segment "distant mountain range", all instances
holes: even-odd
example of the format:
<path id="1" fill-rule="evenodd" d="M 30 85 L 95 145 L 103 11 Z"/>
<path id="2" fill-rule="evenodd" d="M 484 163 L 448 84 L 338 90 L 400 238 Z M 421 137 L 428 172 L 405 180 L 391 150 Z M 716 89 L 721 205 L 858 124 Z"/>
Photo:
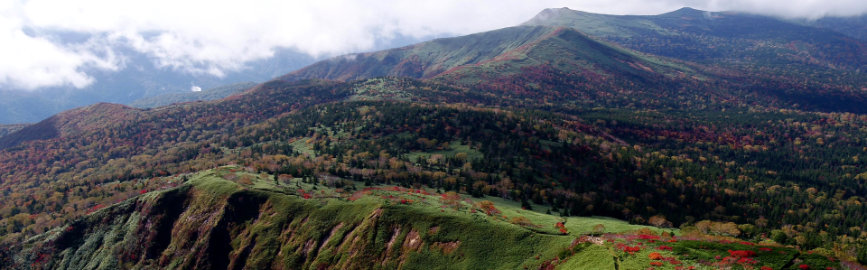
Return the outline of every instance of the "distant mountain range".
<path id="1" fill-rule="evenodd" d="M 102 102 L 125 104 L 154 105 L 165 105 L 170 104 L 158 100 L 164 98 L 171 100 L 176 98 L 180 101 L 186 101 L 190 98 L 180 98 L 179 94 L 190 93 L 194 86 L 202 89 L 223 88 L 243 82 L 263 82 L 315 62 L 317 59 L 307 54 L 290 49 L 278 49 L 271 58 L 254 61 L 245 64 L 246 69 L 226 72 L 226 76 L 221 77 L 205 74 L 194 74 L 169 68 L 158 68 L 149 56 L 123 47 L 117 47 L 116 51 L 126 57 L 124 67 L 119 71 L 94 71 L 87 73 L 95 79 L 93 84 L 82 89 L 74 89 L 70 87 L 56 87 L 32 90 L 8 89 L 0 88 L 0 124 L 27 123 L 37 122 L 61 111 Z M 388 48 L 422 41 L 431 37 L 416 38 L 399 36 L 394 39 L 377 44 L 376 49 Z M 195 94 L 188 97 L 197 96 L 207 99 L 217 97 L 211 94 Z"/>
<path id="2" fill-rule="evenodd" d="M 143 109 L 105 102 L 63 112 L 0 137 L 0 258 L 0 267 L 25 269 L 36 265 L 48 268 L 267 268 L 306 269 L 365 268 L 371 261 L 384 268 L 446 268 L 455 264 L 467 268 L 540 269 L 594 267 L 641 269 L 651 266 L 711 268 L 842 268 L 841 264 L 867 264 L 867 181 L 867 89 L 865 40 L 803 22 L 732 12 L 706 12 L 687 8 L 655 16 L 615 16 L 548 8 L 523 25 L 458 37 L 438 39 L 389 50 L 347 55 L 321 61 L 263 83 L 236 85 L 212 92 L 226 98 L 195 103 L 210 93 L 165 97 L 185 103 L 162 106 L 162 101 L 141 102 Z M 580 216 L 608 216 L 639 224 L 683 229 L 626 231 L 624 222 L 575 225 Z"/>
<path id="3" fill-rule="evenodd" d="M 126 104 L 142 98 L 156 96 L 161 94 L 190 92 L 191 87 L 196 86 L 205 89 L 243 81 L 263 81 L 311 63 L 315 60 L 308 55 L 287 50 L 280 51 L 272 58 L 249 63 L 247 69 L 237 72 L 229 72 L 226 77 L 220 78 L 205 74 L 196 75 L 166 68 L 157 68 L 147 56 L 131 51 L 125 51 L 129 57 L 124 69 L 116 72 L 106 71 L 93 72 L 89 74 L 95 79 L 94 84 L 83 89 L 53 88 L 31 90 L 0 89 L 0 94 L 3 98 L 0 102 L 0 123 L 13 123 L 36 122 L 61 111 L 100 102 L 108 102 Z"/>

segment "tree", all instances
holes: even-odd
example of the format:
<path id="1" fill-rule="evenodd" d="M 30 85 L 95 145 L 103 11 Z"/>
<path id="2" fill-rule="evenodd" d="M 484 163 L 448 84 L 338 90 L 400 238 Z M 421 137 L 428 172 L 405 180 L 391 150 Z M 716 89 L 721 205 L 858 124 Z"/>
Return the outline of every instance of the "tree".
<path id="1" fill-rule="evenodd" d="M 700 221 L 695 224 L 696 229 L 700 231 L 700 232 L 704 234 L 708 234 L 710 232 L 711 224 L 712 222 L 708 220 L 704 220 Z"/>
<path id="2" fill-rule="evenodd" d="M 605 231 L 605 226 L 602 224 L 597 224 L 593 226 L 593 234 L 596 235 L 600 235 L 604 233 Z"/>
<path id="3" fill-rule="evenodd" d="M 771 233 L 771 239 L 776 242 L 781 244 L 785 244 L 788 239 L 788 236 L 781 230 L 772 230 Z"/>
<path id="4" fill-rule="evenodd" d="M 858 250 L 857 259 L 859 263 L 863 264 L 867 264 L 867 246 L 862 245 Z"/>
<path id="5" fill-rule="evenodd" d="M 751 224 L 742 224 L 737 226 L 737 228 L 747 237 L 751 237 L 758 231 L 756 226 Z"/>
<path id="6" fill-rule="evenodd" d="M 763 216 L 761 216 L 755 221 L 755 225 L 760 228 L 765 228 L 768 224 L 768 219 L 767 219 Z"/>
<path id="7" fill-rule="evenodd" d="M 664 217 L 666 216 L 660 215 L 656 215 L 651 217 L 648 219 L 648 224 L 649 224 L 656 227 L 669 228 L 673 227 L 673 224 Z"/>
<path id="8" fill-rule="evenodd" d="M 738 237 L 741 233 L 741 232 L 738 228 L 736 223 L 730 222 L 722 223 L 724 222 L 714 222 L 713 224 L 712 222 L 711 230 L 715 233 L 719 234 L 723 234 Z"/>

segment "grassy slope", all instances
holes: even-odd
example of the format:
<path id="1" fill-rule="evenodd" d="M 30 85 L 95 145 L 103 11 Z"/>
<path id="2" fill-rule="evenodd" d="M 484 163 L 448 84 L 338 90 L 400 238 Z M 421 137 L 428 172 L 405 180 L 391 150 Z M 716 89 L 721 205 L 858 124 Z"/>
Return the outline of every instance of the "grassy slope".
<path id="1" fill-rule="evenodd" d="M 492 198 L 462 198 L 455 204 L 448 203 L 433 191 L 382 186 L 356 191 L 316 186 L 297 179 L 276 183 L 268 175 L 251 173 L 241 167 L 229 166 L 190 175 L 189 181 L 175 188 L 148 193 L 98 211 L 72 224 L 31 239 L 15 257 L 17 265 L 5 265 L 10 268 L 73 269 L 157 268 L 164 269 L 193 268 L 358 269 L 533 269 L 553 266 L 559 269 L 643 269 L 651 265 L 650 252 L 659 252 L 665 259 L 655 261 L 667 269 L 682 266 L 717 267 L 730 250 L 753 250 L 758 253 L 755 266 L 771 266 L 777 269 L 791 264 L 797 252 L 790 248 L 757 246 L 721 241 L 675 241 L 670 238 L 654 236 L 660 229 L 634 225 L 608 218 L 584 217 L 562 218 L 522 209 L 515 202 Z M 581 243 L 577 239 L 598 223 L 606 226 L 602 244 Z M 814 254 L 800 254 L 800 260 L 813 266 L 838 267 L 835 263 Z M 491 200 L 502 213 L 492 216 L 483 214 L 476 205 L 480 200 Z M 551 225 L 565 220 L 569 233 L 561 234 Z M 642 249 L 632 254 L 622 251 L 622 246 L 636 246 Z M 512 224 L 515 217 L 526 217 L 532 224 Z M 748 264 L 731 263 L 736 270 Z M 645 235 L 624 232 L 642 230 Z"/>

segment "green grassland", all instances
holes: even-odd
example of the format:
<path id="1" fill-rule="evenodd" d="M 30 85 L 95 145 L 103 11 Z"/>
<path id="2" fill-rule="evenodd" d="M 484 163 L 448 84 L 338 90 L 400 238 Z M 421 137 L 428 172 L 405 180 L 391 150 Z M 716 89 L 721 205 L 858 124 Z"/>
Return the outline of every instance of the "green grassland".
<path id="1" fill-rule="evenodd" d="M 450 142 L 448 149 L 434 151 L 422 152 L 419 151 L 415 152 L 411 152 L 406 155 L 407 160 L 414 161 L 418 160 L 419 158 L 430 159 L 434 155 L 441 155 L 445 158 L 451 157 L 455 157 L 458 153 L 462 153 L 466 155 L 466 160 L 472 160 L 484 158 L 484 156 L 481 152 L 477 150 L 472 148 L 468 145 L 463 144 L 459 141 Z"/>

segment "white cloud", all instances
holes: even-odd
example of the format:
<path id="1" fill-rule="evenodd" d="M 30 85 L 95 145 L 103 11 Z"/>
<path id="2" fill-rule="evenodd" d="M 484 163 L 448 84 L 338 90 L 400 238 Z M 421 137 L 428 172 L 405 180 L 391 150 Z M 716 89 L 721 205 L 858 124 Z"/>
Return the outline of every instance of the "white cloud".
<path id="1" fill-rule="evenodd" d="M 15 2 L 2 2 L 0 8 L 0 60 L 0 85 L 8 85 L 16 88 L 31 89 L 42 87 L 68 85 L 79 88 L 89 85 L 94 80 L 81 69 L 90 68 L 113 70 L 118 69 L 118 62 L 113 52 L 106 50 L 106 46 L 90 41 L 70 46 L 65 46 L 57 44 L 47 37 L 41 37 L 25 31 L 26 27 L 22 18 L 12 14 L 19 5 Z"/>
<path id="2" fill-rule="evenodd" d="M 69 85 L 82 88 L 94 80 L 86 72 L 94 70 L 114 70 L 122 67 L 122 56 L 116 56 L 112 49 L 122 45 L 149 56 L 156 66 L 192 73 L 219 76 L 242 69 L 246 62 L 271 57 L 277 48 L 292 48 L 316 56 L 328 56 L 370 49 L 380 40 L 393 38 L 399 35 L 414 37 L 450 34 L 466 34 L 515 25 L 527 20 L 544 8 L 565 6 L 573 9 L 612 14 L 655 14 L 687 6 L 712 10 L 746 10 L 759 13 L 806 17 L 826 15 L 851 15 L 867 11 L 867 1 L 855 0 L 820 1 L 816 0 L 666 0 L 536 1 L 514 0 L 386 0 L 372 1 L 330 0 L 305 1 L 271 0 L 231 1 L 223 0 L 28 0 L 0 0 L 0 86 L 27 88 Z M 49 33 L 70 33 L 92 36 L 86 42 L 64 43 Z"/>

